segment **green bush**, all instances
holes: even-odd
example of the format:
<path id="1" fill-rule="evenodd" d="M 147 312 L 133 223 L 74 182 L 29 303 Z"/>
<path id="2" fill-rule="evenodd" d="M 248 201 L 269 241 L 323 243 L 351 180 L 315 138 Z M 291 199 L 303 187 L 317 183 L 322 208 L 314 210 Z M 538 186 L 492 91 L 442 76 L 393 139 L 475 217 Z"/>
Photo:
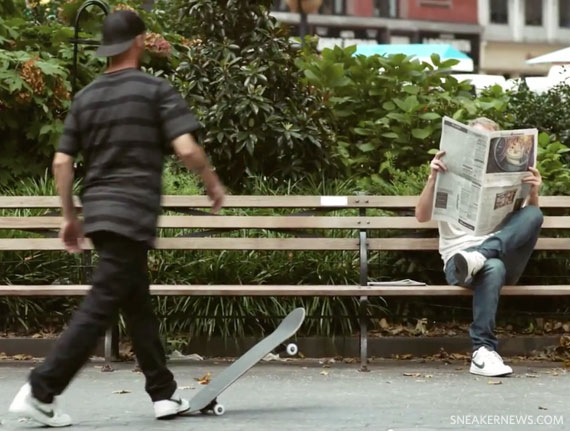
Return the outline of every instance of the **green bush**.
<path id="1" fill-rule="evenodd" d="M 302 60 L 297 60 L 297 65 L 303 72 L 308 83 L 324 91 L 324 98 L 332 112 L 332 122 L 338 135 L 337 150 L 349 172 L 355 175 L 368 176 L 377 172 L 379 166 L 388 159 L 388 154 L 396 160 L 399 168 L 413 167 L 426 161 L 428 150 L 438 147 L 441 127 L 441 118 L 446 115 L 462 121 L 481 115 L 496 117 L 504 116 L 508 98 L 503 94 L 491 94 L 478 99 L 474 96 L 471 85 L 465 82 L 459 82 L 449 74 L 449 68 L 457 62 L 453 60 L 441 61 L 437 55 L 431 56 L 435 67 L 402 54 L 386 56 L 354 56 L 356 46 L 344 48 L 325 49 L 320 57 L 308 51 Z"/>
<path id="2" fill-rule="evenodd" d="M 204 126 L 195 133 L 206 149 L 224 182 L 235 191 L 242 189 L 248 176 L 258 175 L 281 179 L 297 179 L 309 173 L 325 172 L 334 174 L 333 135 L 326 120 L 326 111 L 320 91 L 314 91 L 301 81 L 301 73 L 294 65 L 300 54 L 291 44 L 288 31 L 268 14 L 271 1 L 239 2 L 224 0 L 179 0 L 168 2 L 174 10 L 169 16 L 173 26 L 189 39 L 186 52 L 181 53 L 183 61 L 174 77 L 174 84 L 183 93 Z"/>

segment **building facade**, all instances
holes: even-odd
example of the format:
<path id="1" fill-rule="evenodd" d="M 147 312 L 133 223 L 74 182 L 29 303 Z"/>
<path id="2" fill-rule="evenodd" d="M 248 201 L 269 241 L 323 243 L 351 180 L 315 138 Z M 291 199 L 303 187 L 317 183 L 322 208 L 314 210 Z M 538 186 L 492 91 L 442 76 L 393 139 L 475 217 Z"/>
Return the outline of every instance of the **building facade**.
<path id="1" fill-rule="evenodd" d="M 323 0 L 319 12 L 308 16 L 309 31 L 321 37 L 321 48 L 327 46 L 372 43 L 448 43 L 467 54 L 474 60 L 475 68 L 482 73 L 501 74 L 511 77 L 531 75 L 544 75 L 550 66 L 526 66 L 526 60 L 570 45 L 570 0 Z M 299 14 L 290 12 L 284 0 L 274 0 L 274 13 L 278 19 L 297 27 L 300 21 Z"/>
<path id="2" fill-rule="evenodd" d="M 320 35 L 320 48 L 337 45 L 344 46 L 355 44 L 375 43 L 449 43 L 470 56 L 474 61 L 475 67 L 478 67 L 480 50 L 480 38 L 483 30 L 478 23 L 477 0 L 323 0 L 318 13 L 308 15 L 309 32 Z M 275 0 L 273 14 L 281 21 L 298 27 L 300 22 L 299 13 L 290 13 L 285 0 Z"/>
<path id="3" fill-rule="evenodd" d="M 570 0 L 479 0 L 478 5 L 479 21 L 483 29 L 481 48 L 481 71 L 490 74 L 503 74 L 511 76 L 538 75 L 546 73 L 551 65 L 537 66 L 526 65 L 526 60 L 570 45 Z"/>

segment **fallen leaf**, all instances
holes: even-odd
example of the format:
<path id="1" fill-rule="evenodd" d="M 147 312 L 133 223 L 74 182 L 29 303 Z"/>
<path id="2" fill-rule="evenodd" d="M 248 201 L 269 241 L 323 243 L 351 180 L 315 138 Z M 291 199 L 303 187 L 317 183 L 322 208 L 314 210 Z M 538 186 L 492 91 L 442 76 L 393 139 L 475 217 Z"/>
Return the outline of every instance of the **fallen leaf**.
<path id="1" fill-rule="evenodd" d="M 488 384 L 491 385 L 501 385 L 502 383 L 502 381 L 498 380 L 492 380 L 488 381 Z"/>
<path id="2" fill-rule="evenodd" d="M 4 352 L 0 352 L 0 359 L 8 359 L 8 354 L 7 356 Z"/>
<path id="3" fill-rule="evenodd" d="M 345 358 L 344 357 L 343 362 L 347 364 L 352 364 L 358 361 L 357 360 L 356 358 Z"/>
<path id="4" fill-rule="evenodd" d="M 389 325 L 386 319 L 384 318 L 382 318 L 379 323 L 379 326 L 383 329 L 385 330 L 389 328 Z"/>
<path id="5" fill-rule="evenodd" d="M 423 319 L 418 319 L 414 332 L 419 335 L 424 335 L 428 332 L 427 330 L 427 326 L 428 322 L 427 318 L 421 318 Z"/>
<path id="6" fill-rule="evenodd" d="M 122 389 L 122 390 L 113 391 L 112 393 L 115 394 L 126 394 L 131 393 L 131 391 Z"/>
<path id="7" fill-rule="evenodd" d="M 195 378 L 195 380 L 199 382 L 199 384 L 204 385 L 206 385 L 210 383 L 211 377 L 211 373 L 207 372 L 203 377 L 199 378 Z"/>
<path id="8" fill-rule="evenodd" d="M 540 410 L 548 410 L 548 408 L 540 406 L 537 408 Z"/>
<path id="9" fill-rule="evenodd" d="M 424 377 L 428 379 L 434 378 L 433 377 L 433 375 L 429 374 L 426 374 Z"/>
<path id="10" fill-rule="evenodd" d="M 34 333 L 36 334 L 33 334 L 31 338 L 34 339 L 38 339 L 43 337 L 43 335 L 39 333 Z"/>
<path id="11" fill-rule="evenodd" d="M 405 372 L 404 371 L 403 376 L 410 377 L 420 377 L 421 375 L 421 373 L 416 373 L 418 372 L 413 373 L 409 372 Z"/>
<path id="12" fill-rule="evenodd" d="M 101 368 L 101 372 L 113 372 L 114 370 L 114 369 L 110 364 L 106 364 Z"/>
<path id="13" fill-rule="evenodd" d="M 529 373 L 527 373 L 524 375 L 528 378 L 538 378 L 538 375 Z"/>
<path id="14" fill-rule="evenodd" d="M 329 374 L 328 372 L 323 370 L 320 374 L 326 376 Z"/>
<path id="15" fill-rule="evenodd" d="M 456 367 L 455 370 L 461 371 L 464 369 L 461 367 Z"/>
<path id="16" fill-rule="evenodd" d="M 399 354 L 395 355 L 396 359 L 401 360 L 406 360 L 413 359 L 414 356 L 411 354 L 406 354 L 398 355 Z"/>
<path id="17" fill-rule="evenodd" d="M 12 355 L 12 359 L 18 361 L 22 361 L 29 360 L 33 359 L 33 356 L 25 354 L 18 354 L 13 356 Z"/>

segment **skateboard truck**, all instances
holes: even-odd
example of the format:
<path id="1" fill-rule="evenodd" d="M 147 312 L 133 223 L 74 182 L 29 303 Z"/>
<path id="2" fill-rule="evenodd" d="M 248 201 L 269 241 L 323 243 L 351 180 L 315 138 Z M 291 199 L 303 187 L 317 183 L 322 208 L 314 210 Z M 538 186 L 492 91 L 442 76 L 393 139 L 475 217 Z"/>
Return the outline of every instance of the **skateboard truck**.
<path id="1" fill-rule="evenodd" d="M 217 402 L 217 399 L 214 399 L 209 405 L 199 411 L 203 414 L 208 414 L 209 412 L 213 412 L 215 416 L 220 416 L 224 414 L 225 412 L 225 407 Z"/>

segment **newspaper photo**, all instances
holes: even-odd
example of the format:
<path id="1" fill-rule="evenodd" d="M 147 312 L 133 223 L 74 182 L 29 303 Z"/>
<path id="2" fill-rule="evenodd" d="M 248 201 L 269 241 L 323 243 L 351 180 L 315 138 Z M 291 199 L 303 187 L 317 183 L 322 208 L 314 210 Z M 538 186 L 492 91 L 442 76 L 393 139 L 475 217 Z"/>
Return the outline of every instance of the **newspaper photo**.
<path id="1" fill-rule="evenodd" d="M 442 159 L 448 168 L 447 172 L 437 174 L 432 219 L 447 222 L 459 226 L 467 232 L 477 236 L 489 234 L 499 229 L 501 224 L 508 215 L 522 206 L 530 191 L 530 186 L 522 183 L 522 179 L 529 174 L 529 167 L 536 166 L 538 129 L 526 129 L 491 132 L 471 127 L 445 116 L 442 121 L 442 132 L 439 149 L 446 152 Z"/>

